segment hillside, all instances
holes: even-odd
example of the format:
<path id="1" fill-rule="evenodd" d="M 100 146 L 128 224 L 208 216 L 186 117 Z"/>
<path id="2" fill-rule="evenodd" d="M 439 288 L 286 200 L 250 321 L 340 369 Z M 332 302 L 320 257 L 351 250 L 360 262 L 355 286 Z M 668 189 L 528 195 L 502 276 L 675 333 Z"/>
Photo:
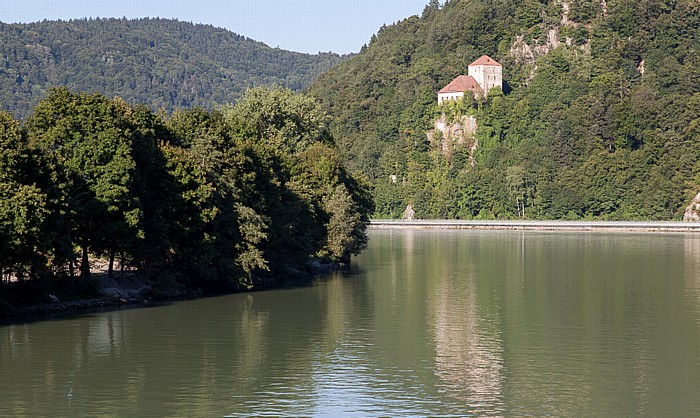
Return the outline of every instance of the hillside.
<path id="1" fill-rule="evenodd" d="M 27 116 L 40 99 L 44 98 L 52 87 L 65 86 L 74 91 L 100 92 L 110 97 L 118 96 L 131 103 L 145 104 L 155 109 L 162 108 L 169 111 L 179 107 L 189 108 L 195 106 L 209 108 L 216 104 L 232 102 L 250 86 L 276 84 L 298 91 L 312 82 L 317 76 L 342 60 L 339 55 L 328 53 L 313 55 L 291 52 L 273 48 L 223 29 L 166 19 L 91 19 L 67 21 L 49 21 L 27 24 L 0 24 L 0 108 L 12 112 L 19 117 Z"/>
<path id="2" fill-rule="evenodd" d="M 380 30 L 358 56 L 335 67 L 316 82 L 310 91 L 334 117 L 333 134 L 355 170 L 363 172 L 375 184 L 376 216 L 397 218 L 410 203 L 421 218 L 678 219 L 700 188 L 700 4 L 695 0 L 452 0 L 443 5 L 432 0 L 421 16 L 414 16 Z M 504 94 L 493 94 L 486 100 L 466 101 L 448 109 L 437 107 L 437 92 L 459 74 L 466 74 L 468 64 L 485 53 L 503 64 Z M 428 133 L 445 110 L 452 117 L 475 116 L 478 128 L 472 142 L 447 144 Z"/>

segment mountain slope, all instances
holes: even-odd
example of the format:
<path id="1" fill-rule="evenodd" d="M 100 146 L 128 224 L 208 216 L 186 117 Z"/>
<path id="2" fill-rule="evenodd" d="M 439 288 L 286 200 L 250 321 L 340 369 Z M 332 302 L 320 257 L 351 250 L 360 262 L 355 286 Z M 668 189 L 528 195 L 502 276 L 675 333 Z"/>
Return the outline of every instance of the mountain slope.
<path id="1" fill-rule="evenodd" d="M 432 1 L 421 17 L 414 16 L 380 31 L 359 55 L 324 74 L 311 88 L 334 118 L 334 135 L 353 165 L 374 181 L 377 216 L 399 216 L 410 203 L 420 217 L 478 218 L 515 218 L 676 219 L 700 188 L 700 32 L 700 4 L 695 0 L 450 0 L 443 7 Z M 437 108 L 436 92 L 459 74 L 466 74 L 468 63 L 486 53 L 504 65 L 505 94 L 462 104 L 457 110 Z M 427 140 L 435 120 L 444 112 L 475 115 L 478 127 L 474 141 L 478 147 Z"/>
<path id="2" fill-rule="evenodd" d="M 241 95 L 247 87 L 263 84 L 278 84 L 298 91 L 344 58 L 330 53 L 311 55 L 280 50 L 215 27 L 163 19 L 91 19 L 67 21 L 49 21 L 27 24 L 0 24 L 0 107 L 22 117 L 27 115 L 36 103 L 45 96 L 51 87 L 64 86 L 77 91 L 97 91 L 110 96 L 119 96 L 128 101 L 171 110 L 178 107 L 207 106 L 230 102 Z"/>

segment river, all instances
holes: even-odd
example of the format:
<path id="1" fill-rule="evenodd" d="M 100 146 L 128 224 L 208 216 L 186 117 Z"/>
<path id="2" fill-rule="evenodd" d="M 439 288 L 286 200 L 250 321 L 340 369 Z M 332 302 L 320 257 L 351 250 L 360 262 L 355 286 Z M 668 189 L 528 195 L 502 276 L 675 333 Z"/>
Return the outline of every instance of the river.
<path id="1" fill-rule="evenodd" d="M 281 415 L 352 416 L 501 415 L 568 416 L 699 416 L 700 404 L 700 234 L 586 232 L 433 230 L 371 230 L 369 248 L 352 262 L 350 271 L 323 277 L 306 286 L 173 303 L 163 306 L 92 314 L 0 327 L 0 416 L 277 416 Z"/>

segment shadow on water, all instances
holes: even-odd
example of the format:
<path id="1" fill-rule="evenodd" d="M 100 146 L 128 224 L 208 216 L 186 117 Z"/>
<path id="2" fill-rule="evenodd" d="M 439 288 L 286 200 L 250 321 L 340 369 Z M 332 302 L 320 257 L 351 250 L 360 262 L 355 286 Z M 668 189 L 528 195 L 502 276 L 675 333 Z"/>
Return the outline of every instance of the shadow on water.
<path id="1" fill-rule="evenodd" d="M 56 312 L 46 312 L 24 313 L 19 318 L 5 318 L 0 321 L 0 326 L 6 326 L 24 324 L 30 324 L 40 322 L 69 321 L 79 319 L 90 319 L 104 313 L 124 311 L 139 309 L 156 308 L 171 305 L 176 302 L 182 300 L 189 300 L 187 299 L 179 299 L 173 300 L 152 302 L 130 303 L 121 305 L 101 306 Z"/>
<path id="2" fill-rule="evenodd" d="M 165 300 L 152 300 L 141 302 L 129 302 L 125 304 L 113 304 L 105 305 L 101 303 L 95 303 L 100 306 L 69 308 L 59 312 L 25 312 L 6 318 L 0 318 L 0 326 L 27 324 L 46 321 L 61 321 L 92 318 L 100 314 L 112 312 L 165 307 L 179 302 L 237 294 L 253 294 L 266 291 L 275 290 L 282 291 L 314 287 L 318 283 L 335 278 L 339 274 L 346 278 L 359 277 L 364 273 L 363 269 L 353 264 L 344 267 L 327 267 L 325 272 L 277 281 L 270 284 L 260 285 L 248 290 L 244 289 L 237 291 L 213 293 L 203 295 L 197 292 L 192 295 L 172 298 Z"/>

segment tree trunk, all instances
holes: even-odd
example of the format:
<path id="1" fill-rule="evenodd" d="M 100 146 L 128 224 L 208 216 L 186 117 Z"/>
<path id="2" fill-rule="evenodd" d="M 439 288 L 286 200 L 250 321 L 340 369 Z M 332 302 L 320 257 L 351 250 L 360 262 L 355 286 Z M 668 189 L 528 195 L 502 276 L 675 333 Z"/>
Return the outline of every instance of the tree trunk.
<path id="1" fill-rule="evenodd" d="M 86 243 L 83 243 L 82 248 L 82 253 L 81 270 L 80 268 L 82 278 L 86 278 L 90 276 L 90 270 L 88 254 L 88 247 Z"/>
<path id="2" fill-rule="evenodd" d="M 120 265 L 120 276 L 122 277 L 124 276 L 125 262 L 125 252 L 123 251 L 121 252 Z"/>
<path id="3" fill-rule="evenodd" d="M 115 252 L 114 250 L 110 250 L 109 258 L 108 273 L 108 277 L 111 278 L 113 277 L 113 269 L 115 256 Z"/>
<path id="4" fill-rule="evenodd" d="M 69 257 L 69 275 L 72 280 L 75 277 L 74 262 L 74 254 L 73 247 L 72 234 L 69 234 L 69 246 L 70 250 Z"/>

